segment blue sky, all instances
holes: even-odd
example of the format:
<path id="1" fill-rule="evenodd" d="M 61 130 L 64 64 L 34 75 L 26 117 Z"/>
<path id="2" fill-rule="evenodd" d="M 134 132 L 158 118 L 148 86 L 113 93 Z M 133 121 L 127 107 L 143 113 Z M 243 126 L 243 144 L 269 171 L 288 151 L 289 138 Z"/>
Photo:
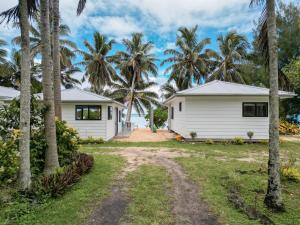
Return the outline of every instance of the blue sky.
<path id="1" fill-rule="evenodd" d="M 252 39 L 252 30 L 254 27 L 254 22 L 259 17 L 261 8 L 257 7 L 253 8 L 249 8 L 249 4 L 250 0 L 113 0 L 87 0 L 88 3 L 84 12 L 80 17 L 76 16 L 76 8 L 77 0 L 60 0 L 61 4 L 61 12 L 62 22 L 68 25 L 72 29 L 71 39 L 75 41 L 81 49 L 83 40 L 92 40 L 92 35 L 94 31 L 98 31 L 104 34 L 120 43 L 123 38 L 128 38 L 132 32 L 144 32 L 146 40 L 152 41 L 156 45 L 154 52 L 159 60 L 163 59 L 163 50 L 169 47 L 174 47 L 174 43 L 178 27 L 183 26 L 191 27 L 198 24 L 198 30 L 199 40 L 207 37 L 211 38 L 212 43 L 209 47 L 217 50 L 217 46 L 216 39 L 219 34 L 225 33 L 231 30 L 235 30 L 246 35 L 250 42 Z M 11 28 L 6 25 L 0 25 L 0 38 L 4 38 L 8 41 L 13 37 L 18 35 L 19 31 Z M 0 12 L 16 4 L 18 0 L 0 1 Z M 164 75 L 164 68 L 159 67 L 159 76 L 155 80 L 160 84 L 166 81 L 166 75 Z M 121 44 L 115 44 L 115 51 L 122 48 Z"/>

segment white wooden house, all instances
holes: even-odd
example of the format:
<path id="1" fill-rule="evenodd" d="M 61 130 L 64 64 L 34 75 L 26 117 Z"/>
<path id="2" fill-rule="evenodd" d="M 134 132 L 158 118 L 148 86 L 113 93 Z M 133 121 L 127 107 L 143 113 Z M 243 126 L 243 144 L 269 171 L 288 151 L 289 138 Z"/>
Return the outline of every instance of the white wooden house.
<path id="1" fill-rule="evenodd" d="M 189 140 L 191 132 L 196 132 L 198 139 L 211 139 L 215 140 L 226 139 L 232 139 L 236 137 L 241 137 L 248 140 L 247 132 L 250 131 L 254 132 L 253 140 L 269 139 L 269 89 L 259 87 L 220 81 L 216 80 L 193 88 L 178 92 L 163 103 L 168 107 L 169 116 L 168 119 L 168 125 L 169 129 L 181 135 Z M 294 93 L 279 91 L 279 95 L 281 99 L 295 97 Z"/>

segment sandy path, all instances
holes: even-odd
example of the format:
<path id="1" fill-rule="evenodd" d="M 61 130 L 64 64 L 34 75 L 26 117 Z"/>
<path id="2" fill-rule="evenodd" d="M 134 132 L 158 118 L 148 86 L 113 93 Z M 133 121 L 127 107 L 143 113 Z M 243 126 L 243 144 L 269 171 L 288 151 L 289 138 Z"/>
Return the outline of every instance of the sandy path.
<path id="1" fill-rule="evenodd" d="M 111 154 L 121 156 L 127 158 L 127 165 L 124 169 L 112 191 L 112 195 L 106 199 L 97 207 L 93 213 L 89 223 L 91 225 L 107 225 L 105 224 L 115 225 L 119 224 L 120 219 L 125 211 L 129 201 L 126 192 L 126 185 L 124 177 L 130 172 L 135 171 L 141 164 L 153 164 L 160 165 L 166 168 L 172 179 L 173 186 L 171 193 L 174 199 L 173 206 L 173 214 L 175 218 L 175 225 L 215 225 L 219 224 L 217 221 L 217 217 L 212 214 L 209 209 L 207 203 L 199 199 L 199 190 L 197 185 L 196 185 L 188 179 L 180 165 L 173 160 L 175 157 L 188 157 L 192 156 L 191 154 L 178 151 L 171 150 L 164 148 L 155 151 L 145 148 L 138 148 L 132 147 L 130 148 L 125 148 L 121 150 L 113 151 L 106 154 Z M 115 213 L 111 213 L 110 211 L 115 211 Z"/>

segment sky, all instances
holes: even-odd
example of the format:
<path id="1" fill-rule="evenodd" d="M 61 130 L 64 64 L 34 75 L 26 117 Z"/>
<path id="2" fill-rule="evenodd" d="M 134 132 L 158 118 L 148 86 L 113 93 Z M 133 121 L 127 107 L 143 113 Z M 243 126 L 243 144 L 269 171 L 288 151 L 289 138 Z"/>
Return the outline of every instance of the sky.
<path id="1" fill-rule="evenodd" d="M 123 48 L 121 42 L 123 38 L 129 38 L 131 33 L 136 32 L 143 32 L 145 36 L 145 40 L 153 42 L 155 46 L 153 52 L 159 60 L 164 59 L 163 50 L 167 48 L 173 48 L 178 28 L 182 26 L 192 27 L 198 24 L 198 32 L 199 40 L 207 37 L 211 38 L 211 43 L 208 47 L 218 51 L 216 40 L 218 36 L 232 30 L 235 30 L 245 35 L 251 43 L 252 37 L 252 30 L 255 26 L 254 21 L 258 19 L 262 8 L 258 7 L 250 8 L 249 5 L 250 0 L 87 0 L 87 5 L 82 15 L 76 17 L 77 0 L 60 0 L 60 8 L 62 23 L 66 24 L 70 27 L 72 32 L 70 38 L 77 43 L 79 48 L 84 48 L 82 44 L 84 40 L 92 41 L 93 32 L 97 31 L 109 37 L 114 39 L 118 42 L 114 48 L 114 52 Z M 12 37 L 19 35 L 19 31 L 7 25 L 0 25 L 0 38 L 10 41 Z M 159 67 L 159 74 L 157 78 L 150 78 L 160 84 L 166 82 L 168 76 L 164 73 L 165 67 Z M 5 10 L 17 4 L 17 0 L 2 1 L 0 3 L 0 11 Z M 89 85 L 85 83 L 83 87 Z M 158 91 L 159 87 L 154 89 Z"/>

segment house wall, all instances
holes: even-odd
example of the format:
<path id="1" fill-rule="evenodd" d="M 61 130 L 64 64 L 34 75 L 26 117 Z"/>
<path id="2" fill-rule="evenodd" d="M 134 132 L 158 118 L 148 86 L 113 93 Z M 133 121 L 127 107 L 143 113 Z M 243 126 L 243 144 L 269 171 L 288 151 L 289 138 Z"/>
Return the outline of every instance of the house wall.
<path id="1" fill-rule="evenodd" d="M 185 98 L 183 97 L 178 97 L 174 99 L 169 105 L 168 123 L 169 129 L 175 132 L 180 134 L 182 133 L 186 133 L 185 126 L 185 119 L 186 107 Z M 174 107 L 174 119 L 171 119 L 171 107 Z M 179 109 L 179 105 L 180 101 L 182 104 L 182 110 L 180 113 Z"/>
<path id="2" fill-rule="evenodd" d="M 185 102 L 184 107 L 185 111 L 184 116 L 184 122 L 182 117 L 178 125 L 172 124 L 172 130 L 179 133 L 186 138 L 190 138 L 190 132 L 196 132 L 199 139 L 231 139 L 237 137 L 242 137 L 248 140 L 247 131 L 253 131 L 254 133 L 253 139 L 269 139 L 269 117 L 242 117 L 242 106 L 243 102 L 268 102 L 268 96 L 257 96 L 259 97 L 251 96 L 192 96 L 190 97 L 185 97 Z M 176 109 L 175 111 L 175 118 L 178 117 Z M 178 120 L 175 120 L 174 123 Z"/>
<path id="3" fill-rule="evenodd" d="M 105 107 L 107 108 L 107 106 L 111 106 L 113 107 L 113 111 L 112 120 L 107 120 L 107 127 L 106 125 L 107 133 L 107 138 L 108 140 L 114 137 L 116 133 L 116 119 L 119 119 L 116 116 L 116 108 L 118 109 L 118 113 L 123 108 L 116 104 L 109 104 Z M 120 132 L 122 128 L 122 122 L 119 122 L 119 120 L 117 121 L 118 127 L 118 132 Z M 108 118 L 108 113 L 106 110 L 106 118 Z"/>

